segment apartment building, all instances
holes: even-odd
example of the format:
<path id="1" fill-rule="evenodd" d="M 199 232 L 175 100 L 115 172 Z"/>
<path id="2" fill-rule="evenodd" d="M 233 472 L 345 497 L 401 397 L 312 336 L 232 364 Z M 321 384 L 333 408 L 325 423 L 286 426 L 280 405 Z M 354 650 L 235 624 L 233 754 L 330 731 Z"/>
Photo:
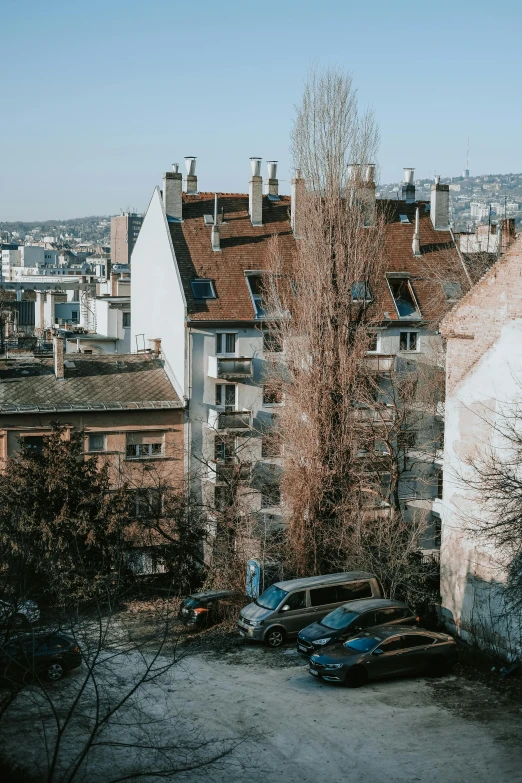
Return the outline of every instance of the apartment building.
<path id="1" fill-rule="evenodd" d="M 163 355 L 172 370 L 178 392 L 190 401 L 186 432 L 189 477 L 209 509 L 221 510 L 227 502 L 227 471 L 234 471 L 244 488 L 245 509 L 257 522 L 252 534 L 252 556 L 258 556 L 263 537 L 284 523 L 278 488 L 280 460 L 270 444 L 269 431 L 282 403 L 265 388 L 265 363 L 275 348 L 266 327 L 268 321 L 262 297 L 262 279 L 267 267 L 267 247 L 271 236 L 278 234 L 282 255 L 290 261 L 298 243 L 299 193 L 305 181 L 294 179 L 291 197 L 279 194 L 276 163 L 268 163 L 267 191 L 264 195 L 260 159 L 251 159 L 252 173 L 247 194 L 198 192 L 195 158 L 188 158 L 185 192 L 178 166 L 164 175 L 162 191 L 155 189 L 132 257 L 133 285 L 131 296 L 131 342 L 161 337 Z M 430 203 L 416 201 L 412 169 L 406 169 L 401 201 L 376 200 L 372 166 L 368 166 L 366 188 L 376 208 L 385 211 L 387 268 L 378 290 L 372 293 L 381 318 L 369 358 L 389 372 L 398 367 L 414 366 L 420 358 L 435 354 L 442 348 L 437 322 L 467 288 L 467 278 L 449 229 L 449 188 L 438 180 L 432 186 Z M 406 512 L 425 516 L 430 526 L 426 548 L 436 547 L 440 527 L 437 506 L 439 501 L 440 445 L 437 435 L 430 459 L 411 441 L 400 498 Z M 443 429 L 440 415 L 428 425 Z"/>
<path id="2" fill-rule="evenodd" d="M 143 216 L 132 212 L 126 212 L 122 214 L 111 218 L 111 264 L 130 264 L 132 253 L 140 231 L 143 220 Z"/>
<path id="3" fill-rule="evenodd" d="M 174 390 L 159 352 L 117 356 L 74 356 L 70 358 L 64 352 L 63 340 L 55 336 L 53 356 L 37 357 L 28 352 L 3 361 L 0 370 L 0 470 L 6 459 L 19 451 L 21 442 L 36 450 L 41 449 L 44 437 L 56 422 L 64 428 L 66 435 L 74 430 L 84 432 L 86 458 L 95 455 L 108 464 L 112 484 L 116 486 L 126 483 L 135 502 L 136 520 L 146 519 L 149 508 L 161 515 L 162 492 L 166 489 L 179 489 L 183 486 L 184 468 L 184 402 Z M 129 537 L 129 550 L 140 571 L 154 571 L 160 559 L 162 539 L 156 535 L 146 540 L 137 534 Z"/>

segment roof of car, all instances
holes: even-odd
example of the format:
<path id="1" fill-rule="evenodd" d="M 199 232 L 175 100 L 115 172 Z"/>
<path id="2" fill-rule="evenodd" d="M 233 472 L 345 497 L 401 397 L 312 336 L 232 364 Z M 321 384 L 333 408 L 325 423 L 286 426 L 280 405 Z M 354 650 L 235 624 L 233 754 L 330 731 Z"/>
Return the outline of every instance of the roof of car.
<path id="1" fill-rule="evenodd" d="M 367 611 L 375 609 L 395 607 L 400 608 L 409 608 L 408 605 L 402 602 L 390 599 L 384 599 L 376 598 L 374 599 L 359 599 L 347 602 L 342 607 L 361 613 Z"/>
<path id="2" fill-rule="evenodd" d="M 231 596 L 236 594 L 236 591 L 230 590 L 210 590 L 190 595 L 189 597 L 199 600 L 206 600 L 223 597 Z"/>
<path id="3" fill-rule="evenodd" d="M 374 574 L 368 572 L 358 571 L 344 572 L 301 578 L 290 580 L 282 581 L 274 583 L 275 586 L 286 591 L 303 588 L 318 586 L 325 584 L 335 584 L 341 582 L 364 578 L 375 578 Z"/>
<path id="4" fill-rule="evenodd" d="M 432 631 L 414 626 L 408 625 L 402 625 L 397 624 L 393 625 L 381 625 L 366 629 L 366 633 L 373 636 L 373 635 L 384 638 L 406 633 L 408 634 L 421 635 L 439 636 L 441 635 Z"/>

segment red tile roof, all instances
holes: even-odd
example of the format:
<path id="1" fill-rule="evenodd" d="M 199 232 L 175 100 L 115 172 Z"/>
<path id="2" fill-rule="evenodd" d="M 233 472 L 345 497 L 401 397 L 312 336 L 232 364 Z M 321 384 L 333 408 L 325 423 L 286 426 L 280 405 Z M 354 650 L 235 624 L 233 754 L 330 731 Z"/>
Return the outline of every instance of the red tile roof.
<path id="1" fill-rule="evenodd" d="M 183 195 L 183 223 L 169 223 L 170 230 L 186 298 L 189 321 L 254 321 L 255 313 L 245 276 L 245 270 L 262 270 L 267 267 L 267 247 L 270 236 L 279 234 L 280 251 L 290 266 L 297 250 L 290 224 L 290 198 L 283 195 L 277 203 L 263 196 L 263 226 L 252 227 L 248 213 L 248 196 L 244 194 L 218 194 L 219 214 L 224 207 L 224 222 L 220 227 L 221 252 L 214 252 L 211 247 L 211 227 L 204 224 L 204 214 L 212 215 L 214 208 L 214 193 L 201 193 L 196 196 Z M 462 266 L 449 231 L 434 231 L 425 202 L 407 204 L 403 201 L 377 200 L 377 207 L 386 213 L 387 231 L 385 272 L 403 272 L 408 273 L 424 319 L 438 321 L 451 307 L 441 285 L 442 280 L 460 283 L 463 294 L 468 287 Z M 400 322 L 384 275 L 378 290 L 373 292 L 381 318 L 386 311 L 390 320 Z M 207 278 L 213 280 L 217 299 L 194 300 L 190 283 L 194 278 Z M 414 257 L 412 250 L 416 207 L 420 210 L 421 257 Z M 399 215 L 406 215 L 411 223 L 401 224 Z"/>

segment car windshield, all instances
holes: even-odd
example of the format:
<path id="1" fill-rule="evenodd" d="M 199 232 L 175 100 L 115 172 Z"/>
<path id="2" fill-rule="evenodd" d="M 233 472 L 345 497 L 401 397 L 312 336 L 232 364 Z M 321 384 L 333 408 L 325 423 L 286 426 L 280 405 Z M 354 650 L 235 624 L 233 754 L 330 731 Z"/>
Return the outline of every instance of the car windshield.
<path id="1" fill-rule="evenodd" d="M 276 609 L 288 593 L 274 585 L 271 585 L 268 589 L 263 592 L 255 602 L 258 605 L 266 609 Z"/>
<path id="2" fill-rule="evenodd" d="M 330 629 L 339 630 L 347 627 L 359 616 L 356 612 L 350 611 L 343 607 L 339 607 L 321 619 L 320 624 Z"/>
<path id="3" fill-rule="evenodd" d="M 202 605 L 202 600 L 191 597 L 188 597 L 183 603 L 183 607 L 188 608 L 194 608 L 198 607 Z"/>
<path id="4" fill-rule="evenodd" d="M 360 637 L 356 637 L 348 641 L 343 645 L 346 649 L 358 652 L 368 652 L 374 649 L 382 641 L 379 637 L 371 636 L 362 636 Z"/>

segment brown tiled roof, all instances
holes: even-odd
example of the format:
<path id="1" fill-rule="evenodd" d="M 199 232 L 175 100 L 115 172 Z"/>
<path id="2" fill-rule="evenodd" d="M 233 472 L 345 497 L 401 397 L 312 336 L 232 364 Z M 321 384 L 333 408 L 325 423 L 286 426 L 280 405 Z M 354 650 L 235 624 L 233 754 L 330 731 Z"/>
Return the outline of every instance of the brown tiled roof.
<path id="1" fill-rule="evenodd" d="M 248 213 L 248 194 L 218 194 L 219 212 L 224 208 L 224 222 L 220 227 L 221 252 L 214 252 L 211 247 L 211 227 L 204 223 L 204 214 L 212 215 L 214 208 L 214 193 L 201 193 L 196 196 L 183 195 L 183 222 L 169 225 L 185 293 L 189 321 L 253 321 L 256 315 L 245 278 L 245 270 L 261 270 L 267 267 L 267 249 L 269 237 L 278 233 L 280 253 L 290 266 L 296 251 L 296 243 L 290 225 L 290 198 L 283 195 L 277 203 L 263 196 L 263 226 L 252 227 Z M 469 286 L 449 231 L 435 231 L 424 201 L 406 205 L 405 201 L 377 200 L 377 209 L 385 211 L 387 223 L 386 257 L 385 272 L 404 272 L 409 274 L 424 320 L 438 321 L 452 306 L 441 285 L 442 280 L 459 283 L 463 294 Z M 384 274 L 378 290 L 373 292 L 380 317 L 400 322 Z M 194 278 L 207 278 L 213 281 L 218 298 L 207 300 L 194 300 L 190 283 Z M 412 251 L 416 207 L 420 210 L 421 257 L 414 257 Z M 401 224 L 399 215 L 407 215 L 411 223 Z"/>
<path id="2" fill-rule="evenodd" d="M 180 408 L 184 406 L 169 380 L 161 360 L 147 354 L 125 355 L 86 356 L 75 354 L 65 354 L 65 360 L 75 365 L 65 368 L 65 380 L 55 379 L 53 358 L 25 358 L 0 362 L 0 413 L 29 411 L 129 409 L 142 408 Z"/>

